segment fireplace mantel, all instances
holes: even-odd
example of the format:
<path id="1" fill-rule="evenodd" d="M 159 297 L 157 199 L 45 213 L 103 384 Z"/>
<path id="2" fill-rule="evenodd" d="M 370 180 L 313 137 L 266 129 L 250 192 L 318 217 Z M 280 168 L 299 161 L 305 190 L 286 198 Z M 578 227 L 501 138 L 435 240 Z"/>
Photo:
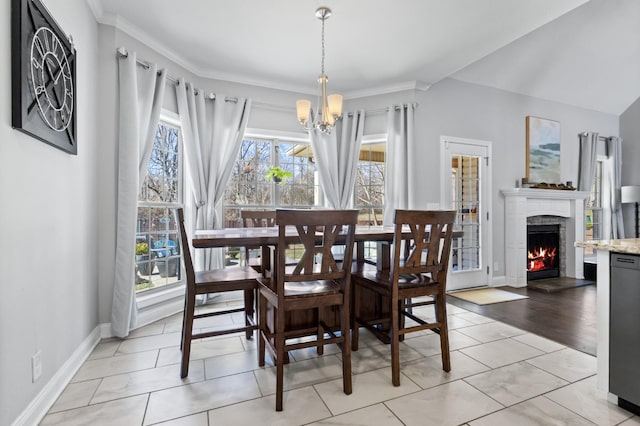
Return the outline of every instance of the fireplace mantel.
<path id="1" fill-rule="evenodd" d="M 509 188 L 501 191 L 505 198 L 505 264 L 506 284 L 516 287 L 524 287 L 527 283 L 526 259 L 527 247 L 527 218 L 535 216 L 557 216 L 566 218 L 566 234 L 564 240 L 566 276 L 579 279 L 584 279 L 583 262 L 584 258 L 583 249 L 574 247 L 574 242 L 584 240 L 584 222 L 585 218 L 584 201 L 589 196 L 588 192 L 578 191 L 520 188 Z"/>

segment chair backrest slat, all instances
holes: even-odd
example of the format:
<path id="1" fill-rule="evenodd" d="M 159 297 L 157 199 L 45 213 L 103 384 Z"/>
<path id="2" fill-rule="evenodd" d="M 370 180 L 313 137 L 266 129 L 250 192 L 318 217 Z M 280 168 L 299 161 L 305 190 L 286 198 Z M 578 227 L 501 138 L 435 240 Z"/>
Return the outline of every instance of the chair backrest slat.
<path id="1" fill-rule="evenodd" d="M 275 210 L 241 210 L 241 215 L 243 222 L 243 227 L 271 227 L 275 226 Z"/>
<path id="2" fill-rule="evenodd" d="M 392 272 L 396 278 L 403 274 L 429 274 L 434 279 L 445 285 L 450 252 L 453 228 L 455 217 L 455 211 L 398 210 L 397 210 L 395 214 L 394 249 L 394 257 L 392 265 Z M 402 236 L 408 227 L 412 235 L 408 238 Z"/>
<path id="3" fill-rule="evenodd" d="M 178 228 L 180 235 L 181 246 L 181 251 L 183 254 L 184 263 L 186 272 L 187 284 L 188 289 L 195 292 L 195 273 L 188 238 L 184 222 L 184 212 L 183 208 L 177 208 L 176 211 Z"/>
<path id="4" fill-rule="evenodd" d="M 350 274 L 351 263 L 337 262 L 331 249 L 337 244 L 344 245 L 344 259 L 352 259 L 355 228 L 358 214 L 357 210 L 280 210 L 276 211 L 276 223 L 279 227 L 278 262 L 278 279 L 279 285 L 285 281 L 307 281 L 329 279 L 341 279 Z M 297 233 L 303 252 L 294 267 L 285 267 L 286 252 L 288 248 L 284 241 L 293 228 Z"/>

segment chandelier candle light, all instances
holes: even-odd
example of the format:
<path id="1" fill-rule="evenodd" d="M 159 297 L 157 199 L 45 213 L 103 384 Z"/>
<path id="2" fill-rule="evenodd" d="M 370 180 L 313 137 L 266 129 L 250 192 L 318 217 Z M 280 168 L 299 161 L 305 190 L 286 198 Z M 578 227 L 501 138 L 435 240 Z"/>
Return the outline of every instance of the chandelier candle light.
<path id="1" fill-rule="evenodd" d="M 296 107 L 298 120 L 305 130 L 309 131 L 313 129 L 317 129 L 325 133 L 330 134 L 335 122 L 342 117 L 342 103 L 343 99 L 342 95 L 334 94 L 327 96 L 327 84 L 328 78 L 325 72 L 324 66 L 325 54 L 325 39 L 324 34 L 325 22 L 331 15 L 331 10 L 326 7 L 319 7 L 315 13 L 316 17 L 322 21 L 322 51 L 321 74 L 317 80 L 320 85 L 320 97 L 318 101 L 318 110 L 315 115 L 311 107 L 311 101 L 307 100 L 297 100 Z"/>

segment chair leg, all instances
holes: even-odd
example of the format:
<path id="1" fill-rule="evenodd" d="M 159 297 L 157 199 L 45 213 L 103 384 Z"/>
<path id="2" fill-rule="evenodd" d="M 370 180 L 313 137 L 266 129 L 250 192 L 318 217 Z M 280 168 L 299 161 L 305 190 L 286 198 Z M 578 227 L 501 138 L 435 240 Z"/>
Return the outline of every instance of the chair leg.
<path id="1" fill-rule="evenodd" d="M 285 332 L 284 321 L 285 318 L 284 313 L 284 309 L 277 309 L 275 325 L 276 331 L 275 335 L 276 359 L 276 411 L 283 411 L 283 386 L 284 376 L 285 346 L 286 341 L 284 333 Z"/>
<path id="2" fill-rule="evenodd" d="M 194 318 L 195 302 L 195 295 L 187 295 L 186 298 L 185 309 L 183 319 L 182 344 L 181 374 L 181 378 L 187 377 L 189 368 L 189 361 Z"/>
<path id="3" fill-rule="evenodd" d="M 345 394 L 350 395 L 352 392 L 352 379 L 351 356 L 350 331 L 349 305 L 346 301 L 343 305 L 339 307 L 340 313 L 341 331 L 343 339 L 342 344 L 342 356 L 343 378 L 343 390 Z"/>
<path id="4" fill-rule="evenodd" d="M 183 311 L 183 316 L 182 329 L 183 331 L 181 336 L 180 349 L 182 351 L 184 347 L 184 340 L 185 342 L 184 332 L 186 323 L 186 319 L 188 310 L 188 294 L 185 294 L 185 301 Z"/>
<path id="5" fill-rule="evenodd" d="M 265 340 L 267 337 L 267 303 L 266 298 L 258 291 L 258 365 L 261 367 L 265 365 Z"/>
<path id="6" fill-rule="evenodd" d="M 255 294 L 255 288 L 250 290 L 244 290 L 244 304 L 245 310 L 244 314 L 245 318 L 245 325 L 248 327 L 252 325 L 252 320 L 249 320 L 254 318 Z M 253 335 L 253 330 L 246 330 L 246 339 L 252 339 Z"/>
<path id="7" fill-rule="evenodd" d="M 317 343 L 316 350 L 318 355 L 320 356 L 324 354 L 324 337 L 323 316 L 323 308 L 316 308 L 317 322 Z"/>
<path id="8" fill-rule="evenodd" d="M 353 309 L 351 323 L 351 328 L 352 332 L 351 337 L 351 351 L 358 351 L 359 339 L 359 329 L 358 318 L 360 314 L 360 300 L 361 294 L 360 289 L 358 285 L 353 285 Z"/>
<path id="9" fill-rule="evenodd" d="M 406 305 L 408 303 L 410 303 L 410 299 L 404 299 L 404 298 L 399 300 L 398 320 L 399 322 L 399 329 L 404 329 L 405 327 L 405 317 L 403 313 L 407 310 Z M 399 334 L 399 341 L 404 341 L 404 334 Z M 412 310 L 413 309 L 409 308 L 408 309 L 412 311 Z"/>
<path id="10" fill-rule="evenodd" d="M 447 372 L 451 371 L 450 360 L 450 352 L 448 334 L 448 327 L 446 309 L 446 300 L 444 295 L 438 295 L 436 303 L 437 309 L 437 320 L 440 324 L 440 338 L 443 370 Z"/>
<path id="11" fill-rule="evenodd" d="M 400 370 L 399 347 L 399 316 L 398 308 L 401 301 L 392 299 L 391 308 L 391 325 L 390 329 L 392 372 L 392 384 L 395 386 L 400 386 Z"/>

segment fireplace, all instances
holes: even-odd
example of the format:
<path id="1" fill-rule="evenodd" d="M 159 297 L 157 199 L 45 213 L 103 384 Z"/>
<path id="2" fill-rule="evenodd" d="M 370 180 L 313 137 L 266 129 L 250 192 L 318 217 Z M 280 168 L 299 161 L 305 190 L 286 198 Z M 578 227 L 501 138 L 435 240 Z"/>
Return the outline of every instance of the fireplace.
<path id="1" fill-rule="evenodd" d="M 501 190 L 505 198 L 505 283 L 515 287 L 525 287 L 527 282 L 527 225 L 545 225 L 560 224 L 559 259 L 559 276 L 584 279 L 583 262 L 583 248 L 573 246 L 575 242 L 584 240 L 584 201 L 590 194 L 586 191 L 575 191 L 523 188 Z"/>
<path id="2" fill-rule="evenodd" d="M 534 225 L 527 225 L 527 280 L 533 280 L 560 276 L 560 224 L 544 225 L 539 224 Z"/>

